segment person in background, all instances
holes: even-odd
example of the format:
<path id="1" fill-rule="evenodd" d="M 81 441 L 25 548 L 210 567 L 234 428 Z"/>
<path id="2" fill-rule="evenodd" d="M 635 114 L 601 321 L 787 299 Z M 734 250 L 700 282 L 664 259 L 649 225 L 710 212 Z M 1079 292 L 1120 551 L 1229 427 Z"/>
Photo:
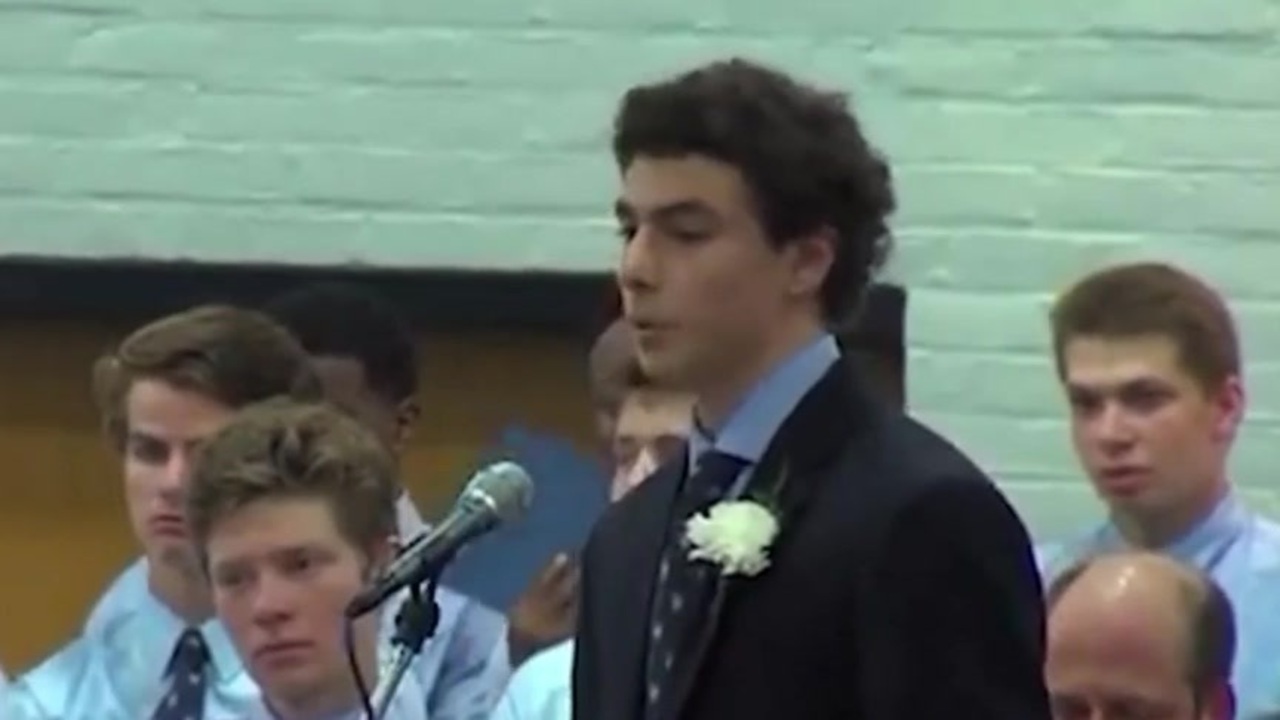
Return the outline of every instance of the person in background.
<path id="1" fill-rule="evenodd" d="M 907 353 L 905 333 L 907 290 L 901 286 L 884 283 L 874 283 L 869 289 L 862 308 L 846 323 L 837 328 L 836 337 L 843 354 L 865 378 L 870 388 L 879 394 L 889 406 L 905 410 L 907 398 Z"/>
<path id="2" fill-rule="evenodd" d="M 296 288 L 269 301 L 263 309 L 296 336 L 312 358 L 328 399 L 367 426 L 392 450 L 397 460 L 403 455 L 421 411 L 417 398 L 419 387 L 419 352 L 412 330 L 391 303 L 369 289 L 350 283 L 321 283 Z M 567 559 L 551 557 L 561 548 L 544 549 L 536 567 L 512 568 L 513 558 L 524 556 L 508 551 L 512 543 L 527 542 L 532 518 L 527 517 L 519 524 L 517 535 L 507 535 L 502 528 L 485 540 L 497 542 L 486 548 L 473 545 L 460 554 L 444 575 L 442 594 L 458 592 L 475 599 L 475 591 L 487 586 L 481 579 L 506 574 L 533 575 L 522 594 L 507 606 L 506 642 L 510 663 L 514 667 L 534 652 L 564 639 L 573 631 L 576 574 Z M 397 503 L 402 536 L 409 540 L 427 527 L 401 483 Z M 537 497 L 532 514 L 557 511 L 546 497 Z M 487 617 L 477 625 L 488 628 L 472 637 L 471 644 L 481 643 L 495 624 Z M 489 613 L 475 611 L 478 617 Z"/>
<path id="3" fill-rule="evenodd" d="M 94 387 L 108 440 L 122 459 L 126 510 L 143 555 L 103 594 L 82 635 L 13 683 L 0 716 L 8 720 L 193 720 L 243 716 L 258 701 L 258 690 L 247 675 L 222 625 L 214 618 L 207 583 L 193 550 L 183 503 L 196 447 L 224 427 L 240 407 L 277 395 L 319 400 L 321 389 L 303 350 L 289 333 L 260 313 L 222 306 L 204 306 L 161 318 L 134 331 L 94 366 Z"/>
<path id="4" fill-rule="evenodd" d="M 419 357 L 417 344 L 412 332 L 394 306 L 376 294 L 358 285 L 339 283 L 318 283 L 303 286 L 271 298 L 261 309 L 295 336 L 310 356 L 328 400 L 364 424 L 399 458 L 405 451 L 422 410 L 417 397 L 419 388 Z M 403 484 L 398 483 L 397 504 L 398 527 L 406 539 L 421 533 L 427 527 Z"/>
<path id="5" fill-rule="evenodd" d="M 268 401 L 245 409 L 206 443 L 194 467 L 186 505 L 194 547 L 212 588 L 213 604 L 263 698 L 251 720 L 312 720 L 362 717 L 362 697 L 348 660 L 348 642 L 367 693 L 378 686 L 381 664 L 389 657 L 390 647 L 380 642 L 377 612 L 354 620 L 347 635 L 344 611 L 369 580 L 382 572 L 396 555 L 398 482 L 395 464 L 386 445 L 361 424 L 328 404 Z M 414 673 L 407 673 L 393 698 L 386 720 L 427 720 Z"/>
<path id="6" fill-rule="evenodd" d="M 507 575 L 523 568 L 533 569 L 554 554 L 551 568 L 541 573 L 540 583 L 561 589 L 556 593 L 565 599 L 568 612 L 576 617 L 577 555 L 591 528 L 609 503 L 607 484 L 600 482 L 600 474 L 612 472 L 612 430 L 627 383 L 625 358 L 629 352 L 616 332 L 594 335 L 587 362 L 594 426 L 594 452 L 585 456 L 574 444 L 561 438 L 518 427 L 505 430 L 492 459 L 511 458 L 526 468 L 538 484 L 533 512 L 519 528 L 481 539 L 468 550 L 466 563 L 454 567 L 446 577 L 479 588 L 513 584 L 514 578 Z M 512 619 L 526 613 L 546 619 L 534 623 L 558 630 L 566 629 L 555 614 L 538 611 L 539 603 L 513 607 Z M 618 309 L 614 301 L 609 318 L 617 318 Z M 492 565 L 509 569 L 504 573 L 491 572 Z M 555 478 L 549 482 L 538 482 L 542 478 Z"/>
<path id="7" fill-rule="evenodd" d="M 607 347 L 611 351 L 606 355 L 593 353 L 593 370 L 615 379 L 621 384 L 617 409 L 603 408 L 608 417 L 606 427 L 614 434 L 608 450 L 615 464 L 608 488 L 614 502 L 635 488 L 663 464 L 679 454 L 687 438 L 692 420 L 692 400 L 683 393 L 663 389 L 648 381 L 636 363 L 631 330 L 619 320 L 608 327 L 595 346 L 597 351 Z M 490 720 L 569 720 L 571 716 L 571 683 L 574 643 L 570 640 L 536 655 L 514 674 Z M 593 386 L 602 376 L 592 372 Z"/>
<path id="8" fill-rule="evenodd" d="M 1047 592 L 1048 615 L 1046 675 L 1055 720 L 1126 720 L 1134 717 L 1167 720 L 1234 720 L 1237 716 L 1231 679 L 1237 632 L 1230 600 L 1211 578 L 1164 555 L 1144 552 L 1122 552 L 1081 561 L 1058 576 Z M 1239 715 L 1246 720 L 1255 720 L 1256 715 Z"/>
<path id="9" fill-rule="evenodd" d="M 5 720 L 180 720 L 235 716 L 258 703 L 258 689 L 248 677 L 221 624 L 213 620 L 208 584 L 194 557 L 183 502 L 195 449 L 229 422 L 240 408 L 276 396 L 319 401 L 324 395 L 308 355 L 288 331 L 258 311 L 208 305 L 168 316 L 138 329 L 95 365 L 94 382 L 107 437 L 122 458 L 127 509 L 144 556 L 119 576 L 93 609 L 80 636 L 17 681 L 7 696 Z M 441 593 L 441 623 L 422 657 L 424 705 L 438 717 L 467 717 L 492 706 L 509 675 L 502 618 L 475 603 Z M 175 687 L 175 678 L 199 678 L 184 689 L 183 702 L 175 708 L 159 701 Z"/>
<path id="10" fill-rule="evenodd" d="M 1232 678 L 1242 718 L 1280 711 L 1280 674 L 1274 661 L 1280 651 L 1280 527 L 1247 508 L 1232 488 L 1227 461 L 1245 411 L 1246 398 L 1236 326 L 1222 297 L 1198 277 L 1167 264 L 1144 262 L 1111 267 L 1083 277 L 1058 298 L 1050 317 L 1057 374 L 1069 405 L 1073 449 L 1094 489 L 1109 510 L 1107 519 L 1067 542 L 1047 544 L 1038 550 L 1046 585 L 1068 566 L 1092 555 L 1124 549 L 1141 549 L 1162 552 L 1211 576 L 1230 598 L 1241 634 Z"/>
<path id="11" fill-rule="evenodd" d="M 616 424 L 624 399 L 632 387 L 637 371 L 634 356 L 634 337 L 625 323 L 619 320 L 613 320 L 604 327 L 591 346 L 588 355 L 587 370 L 595 433 L 601 456 L 609 459 L 607 467 L 614 467 L 612 460 Z"/>

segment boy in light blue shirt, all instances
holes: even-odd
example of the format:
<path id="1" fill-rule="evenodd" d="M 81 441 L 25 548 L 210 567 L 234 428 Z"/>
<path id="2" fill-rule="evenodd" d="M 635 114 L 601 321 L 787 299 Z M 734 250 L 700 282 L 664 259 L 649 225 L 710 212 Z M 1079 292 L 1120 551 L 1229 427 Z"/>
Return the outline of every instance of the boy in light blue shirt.
<path id="1" fill-rule="evenodd" d="M 192 550 L 184 500 L 196 447 L 223 428 L 243 406 L 279 395 L 317 401 L 324 396 L 308 355 L 291 334 L 261 313 L 222 306 L 204 306 L 163 318 L 138 329 L 95 366 L 94 383 L 109 440 L 122 454 L 127 512 L 144 556 L 118 580 L 91 616 L 82 635 L 14 683 L 0 707 L 4 720 L 168 720 L 172 715 L 164 700 L 179 688 L 194 694 L 172 670 L 178 659 L 191 663 L 187 676 L 198 676 L 204 701 L 178 720 L 240 720 L 260 702 L 258 688 L 245 670 L 223 626 L 213 616 L 208 584 Z M 505 626 L 500 615 L 442 590 L 440 627 L 418 664 L 426 709 L 441 708 L 434 719 L 472 716 L 477 708 L 490 706 L 507 677 Z M 182 653 L 193 646 L 200 652 Z"/>
<path id="2" fill-rule="evenodd" d="M 1201 279 L 1175 266 L 1145 261 L 1102 269 L 1075 282 L 1055 303 L 1051 317 L 1055 365 L 1069 407 L 1072 438 L 1081 465 L 1109 515 L 1065 542 L 1037 548 L 1046 587 L 1070 566 L 1094 556 L 1128 550 L 1148 550 L 1167 555 L 1211 577 L 1233 605 L 1240 638 L 1231 677 L 1242 719 L 1280 714 L 1280 611 L 1280 526 L 1247 507 L 1232 487 L 1227 462 L 1247 406 L 1239 336 L 1224 298 Z"/>
<path id="3" fill-rule="evenodd" d="M 662 390 L 651 385 L 635 365 L 631 333 L 620 321 L 609 327 L 597 342 L 592 358 L 607 367 L 595 367 L 594 377 L 613 378 L 620 384 L 616 406 L 600 399 L 608 394 L 593 377 L 593 390 L 601 416 L 599 432 L 608 434 L 607 444 L 615 469 L 610 481 L 609 495 L 614 502 L 645 480 L 668 458 L 682 449 L 692 423 L 692 400 L 681 393 Z M 575 643 L 568 640 L 533 656 L 514 673 L 490 720 L 569 720 L 571 716 L 571 675 Z"/>
<path id="4" fill-rule="evenodd" d="M 196 551 L 210 580 L 214 608 L 263 698 L 251 717 L 267 720 L 357 720 L 370 696 L 382 678 L 381 665 L 391 650 L 381 639 L 377 612 L 346 622 L 345 609 L 366 584 L 392 561 L 397 549 L 395 499 L 398 492 L 395 465 L 385 446 L 354 420 L 325 404 L 274 401 L 247 408 L 208 442 L 193 472 L 186 508 Z M 409 672 L 391 698 L 386 720 L 427 720 L 416 677 Z M 162 702 L 180 704 L 183 693 L 174 689 Z M 348 650 L 354 657 L 360 683 L 348 662 Z"/>

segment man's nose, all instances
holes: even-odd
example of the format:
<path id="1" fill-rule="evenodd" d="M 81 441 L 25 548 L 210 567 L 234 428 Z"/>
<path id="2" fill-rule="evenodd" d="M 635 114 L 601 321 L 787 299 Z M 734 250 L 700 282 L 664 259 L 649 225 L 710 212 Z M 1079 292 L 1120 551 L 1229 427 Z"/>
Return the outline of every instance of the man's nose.
<path id="1" fill-rule="evenodd" d="M 191 466 L 189 453 L 184 450 L 174 450 L 169 456 L 164 468 L 163 477 L 162 493 L 167 500 L 172 501 L 180 500 L 187 484 Z"/>
<path id="2" fill-rule="evenodd" d="M 278 624 L 292 615 L 295 602 L 295 594 L 290 583 L 274 574 L 264 573 L 258 580 L 253 596 L 252 609 L 254 622 L 260 625 L 269 626 Z"/>
<path id="3" fill-rule="evenodd" d="M 1130 444 L 1134 438 L 1132 425 L 1126 411 L 1117 403 L 1108 403 L 1101 408 L 1095 420 L 1095 430 L 1097 438 L 1109 446 L 1124 446 Z"/>
<path id="4" fill-rule="evenodd" d="M 653 233 L 642 223 L 623 246 L 617 273 L 618 284 L 625 290 L 634 291 L 649 288 L 654 284 L 656 267 Z"/>

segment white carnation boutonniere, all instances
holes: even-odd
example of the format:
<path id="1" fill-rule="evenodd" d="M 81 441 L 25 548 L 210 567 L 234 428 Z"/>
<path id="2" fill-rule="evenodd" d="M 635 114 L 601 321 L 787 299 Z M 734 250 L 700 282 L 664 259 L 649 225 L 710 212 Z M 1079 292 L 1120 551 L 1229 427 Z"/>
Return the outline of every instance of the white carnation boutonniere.
<path id="1" fill-rule="evenodd" d="M 722 501 L 712 506 L 706 511 L 690 517 L 685 523 L 685 541 L 689 548 L 688 558 L 693 561 L 705 561 L 718 565 L 722 576 L 739 575 L 754 576 L 766 569 L 770 564 L 769 551 L 780 527 L 777 516 L 763 504 L 746 499 Z"/>

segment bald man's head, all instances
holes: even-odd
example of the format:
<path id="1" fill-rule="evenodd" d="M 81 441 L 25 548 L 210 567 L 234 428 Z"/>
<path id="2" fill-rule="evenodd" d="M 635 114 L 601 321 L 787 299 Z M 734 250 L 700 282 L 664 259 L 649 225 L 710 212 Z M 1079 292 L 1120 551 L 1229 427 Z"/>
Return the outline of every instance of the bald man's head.
<path id="1" fill-rule="evenodd" d="M 1068 570 L 1051 584 L 1048 594 L 1049 613 L 1046 676 L 1058 718 L 1122 716 L 1131 710 L 1148 711 L 1154 716 L 1192 720 L 1227 720 L 1233 716 L 1234 702 L 1229 685 L 1235 642 L 1234 618 L 1228 601 L 1213 580 L 1164 556 L 1151 553 L 1126 553 L 1092 558 Z"/>

